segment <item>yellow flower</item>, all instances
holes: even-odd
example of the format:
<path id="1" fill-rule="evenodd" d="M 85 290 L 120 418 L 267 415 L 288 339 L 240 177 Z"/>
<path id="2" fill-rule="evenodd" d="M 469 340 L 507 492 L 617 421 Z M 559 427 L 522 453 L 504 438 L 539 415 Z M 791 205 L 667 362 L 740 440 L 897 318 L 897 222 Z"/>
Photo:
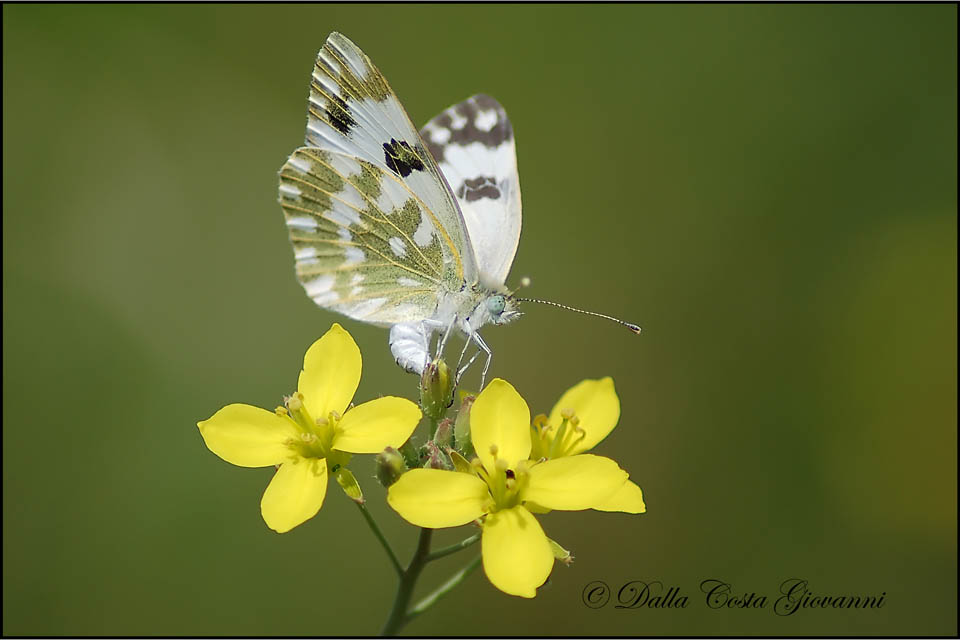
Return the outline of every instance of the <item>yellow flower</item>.
<path id="1" fill-rule="evenodd" d="M 388 503 L 406 520 L 420 527 L 439 528 L 463 525 L 483 516 L 482 549 L 483 566 L 488 579 L 500 590 L 513 595 L 533 598 L 552 570 L 554 555 L 551 545 L 535 517 L 525 505 L 528 501 L 550 509 L 579 510 L 591 508 L 622 486 L 628 475 L 612 461 L 594 455 L 580 455 L 539 462 L 528 460 L 531 449 L 530 414 L 527 404 L 510 384 L 496 378 L 476 399 L 470 414 L 472 440 L 479 459 L 472 463 L 472 473 L 431 469 L 414 469 L 404 474 L 388 490 Z"/>
<path id="2" fill-rule="evenodd" d="M 387 446 L 399 447 L 406 441 L 421 418 L 421 412 L 414 403 L 398 397 L 383 397 L 348 409 L 359 382 L 362 364 L 360 351 L 349 333 L 337 323 L 308 349 L 298 383 L 298 391 L 273 413 L 250 405 L 232 404 L 221 409 L 209 419 L 197 424 L 208 449 L 229 463 L 244 467 L 280 466 L 260 500 L 262 517 L 268 526 L 279 533 L 288 531 L 314 516 L 323 505 L 329 474 L 335 474 L 346 490 L 357 486 L 346 465 L 353 453 L 379 453 Z"/>
<path id="3" fill-rule="evenodd" d="M 531 428 L 532 446 L 531 459 L 554 459 L 580 454 L 589 450 L 604 439 L 616 427 L 620 414 L 620 405 L 612 378 L 606 377 L 599 380 L 584 380 L 565 392 L 553 408 L 548 418 L 542 415 L 535 418 Z M 641 488 L 628 479 L 619 490 L 591 508 L 603 511 L 624 512 L 636 514 L 646 512 Z"/>

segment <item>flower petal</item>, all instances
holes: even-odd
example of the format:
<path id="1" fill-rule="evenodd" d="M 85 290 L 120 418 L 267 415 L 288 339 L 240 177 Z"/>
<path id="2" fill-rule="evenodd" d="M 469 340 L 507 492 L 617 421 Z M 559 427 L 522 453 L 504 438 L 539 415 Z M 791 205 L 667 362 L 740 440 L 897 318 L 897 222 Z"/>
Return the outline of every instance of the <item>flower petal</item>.
<path id="1" fill-rule="evenodd" d="M 471 435 L 475 450 L 486 469 L 491 473 L 494 469 L 494 457 L 491 453 L 491 446 L 495 446 L 497 451 L 496 459 L 505 460 L 511 468 L 520 460 L 526 460 L 531 448 L 530 423 L 530 413 L 526 402 L 508 382 L 498 378 L 493 380 L 477 397 L 471 409 L 470 418 Z"/>
<path id="2" fill-rule="evenodd" d="M 505 593 L 530 598 L 536 596 L 536 588 L 542 585 L 550 575 L 554 561 L 553 553 L 547 538 L 535 517 L 521 505 L 489 515 L 484 523 L 482 539 L 482 554 L 484 570 L 491 583 Z"/>
<path id="3" fill-rule="evenodd" d="M 486 483 L 476 476 L 458 472 L 435 469 L 413 469 L 404 474 L 389 487 L 387 499 L 391 507 L 407 521 L 417 526 L 431 528 L 455 527 L 465 524 L 483 515 L 486 505 L 490 500 Z"/>
<path id="4" fill-rule="evenodd" d="M 644 513 L 646 510 L 643 498 L 642 491 L 638 485 L 628 480 L 623 486 L 608 498 L 593 507 L 596 510 L 608 512 L 624 512 L 634 514 Z"/>
<path id="5" fill-rule="evenodd" d="M 362 362 L 360 351 L 350 334 L 335 322 L 330 329 L 308 349 L 304 357 L 304 364 L 298 380 L 298 391 L 304 395 L 304 403 L 307 409 L 314 418 L 326 418 L 332 410 L 343 415 L 358 386 L 361 374 Z"/>
<path id="6" fill-rule="evenodd" d="M 612 459 L 588 454 L 582 454 L 544 461 L 532 467 L 529 472 L 529 481 L 522 494 L 522 499 L 529 500 L 549 509 L 566 510 L 581 510 L 591 508 L 602 503 L 621 487 L 628 477 L 627 471 L 622 470 Z"/>
<path id="7" fill-rule="evenodd" d="M 421 419 L 421 411 L 414 403 L 406 399 L 388 396 L 367 402 L 348 410 L 343 416 L 333 440 L 333 448 L 352 453 L 378 453 L 386 447 L 400 447 L 409 437 Z"/>
<path id="8" fill-rule="evenodd" d="M 326 492 L 328 480 L 326 460 L 319 458 L 299 458 L 294 461 L 285 462 L 276 473 L 267 488 L 261 500 L 261 511 L 263 519 L 269 527 L 279 533 L 284 533 L 313 517 L 322 506 Z"/>
<path id="9" fill-rule="evenodd" d="M 260 408 L 244 404 L 231 404 L 221 409 L 210 418 L 197 424 L 206 445 L 213 453 L 234 465 L 246 467 L 263 467 L 279 463 L 288 457 L 291 453 L 285 443 L 292 438 L 298 437 L 298 430 L 292 421 Z"/>
<path id="10" fill-rule="evenodd" d="M 558 429 L 562 421 L 561 412 L 565 409 L 572 409 L 580 421 L 579 426 L 585 433 L 585 437 L 572 448 L 571 455 L 589 450 L 605 438 L 616 427 L 620 414 L 620 405 L 612 378 L 606 377 L 599 380 L 584 380 L 565 392 L 553 408 L 549 417 L 549 423 Z"/>

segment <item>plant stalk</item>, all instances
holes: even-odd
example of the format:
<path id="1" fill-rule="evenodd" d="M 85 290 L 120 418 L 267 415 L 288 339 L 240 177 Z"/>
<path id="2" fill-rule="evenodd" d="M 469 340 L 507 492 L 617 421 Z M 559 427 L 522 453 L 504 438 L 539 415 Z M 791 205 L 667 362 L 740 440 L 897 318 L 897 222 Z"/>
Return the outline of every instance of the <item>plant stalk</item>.
<path id="1" fill-rule="evenodd" d="M 460 584 L 474 571 L 481 565 L 482 556 L 478 555 L 474 560 L 460 570 L 433 592 L 424 598 L 410 610 L 406 620 L 408 622 L 422 613 L 432 606 L 437 601 L 455 588 Z"/>
<path id="2" fill-rule="evenodd" d="M 457 543 L 434 551 L 429 554 L 427 561 L 430 562 L 441 558 L 469 547 L 481 539 L 482 532 L 478 531 L 477 533 Z"/>
<path id="3" fill-rule="evenodd" d="M 397 575 L 402 577 L 404 573 L 403 569 L 392 548 L 372 516 L 366 508 L 364 504 L 356 503 L 358 507 L 363 515 L 368 525 L 385 550 Z"/>
<path id="4" fill-rule="evenodd" d="M 428 561 L 433 530 L 426 528 L 421 528 L 417 549 L 407 568 L 400 575 L 400 581 L 390 614 L 381 631 L 381 636 L 394 636 L 410 619 L 407 611 L 413 593 L 416 582 L 422 570 Z"/>

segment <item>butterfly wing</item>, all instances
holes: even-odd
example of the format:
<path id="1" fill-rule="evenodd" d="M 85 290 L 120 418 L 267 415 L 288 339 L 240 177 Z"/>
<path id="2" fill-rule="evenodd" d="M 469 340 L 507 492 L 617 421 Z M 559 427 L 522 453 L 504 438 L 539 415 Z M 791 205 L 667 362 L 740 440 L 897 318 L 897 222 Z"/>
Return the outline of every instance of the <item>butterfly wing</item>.
<path id="1" fill-rule="evenodd" d="M 436 278 L 448 290 L 458 290 L 465 281 L 476 281 L 477 272 L 468 234 L 456 201 L 436 164 L 387 81 L 366 55 L 348 39 L 339 33 L 331 33 L 317 57 L 312 73 L 306 137 L 306 145 L 329 153 L 330 158 L 342 163 L 354 158 L 352 169 L 365 168 L 364 179 L 371 175 L 380 180 L 378 198 L 352 202 L 355 214 L 360 215 L 367 205 L 376 205 L 362 220 L 380 235 L 407 244 L 395 253 L 390 264 L 378 279 L 385 281 L 409 276 L 408 267 L 429 274 L 440 273 Z M 393 217 L 390 211 L 399 206 L 408 227 L 417 222 L 415 230 L 407 229 L 407 237 L 393 233 L 384 221 Z M 435 261 L 429 270 L 403 261 L 418 253 Z M 317 167 L 318 153 L 307 158 L 302 148 L 300 157 Z M 331 203 L 333 213 L 343 210 L 341 199 Z M 356 221 L 345 226 L 348 232 L 369 231 L 353 227 Z M 391 322 L 375 313 L 368 321 Z M 428 251 L 435 241 L 440 246 L 439 255 Z M 361 175 L 349 172 L 340 177 L 348 183 L 350 175 Z M 352 194 L 345 194 L 347 202 Z"/>
<path id="2" fill-rule="evenodd" d="M 418 321 L 430 316 L 436 308 L 449 267 L 444 255 L 439 222 L 406 183 L 392 172 L 349 154 L 304 146 L 293 153 L 280 170 L 280 199 L 295 255 L 297 276 L 309 296 L 318 304 L 359 320 L 379 324 Z"/>
<path id="3" fill-rule="evenodd" d="M 449 108 L 427 123 L 421 131 L 422 137 L 456 196 L 468 231 L 478 268 L 484 279 L 493 285 L 502 285 L 508 276 L 519 242 L 521 227 L 521 199 L 513 130 L 503 107 L 491 97 L 479 94 Z"/>

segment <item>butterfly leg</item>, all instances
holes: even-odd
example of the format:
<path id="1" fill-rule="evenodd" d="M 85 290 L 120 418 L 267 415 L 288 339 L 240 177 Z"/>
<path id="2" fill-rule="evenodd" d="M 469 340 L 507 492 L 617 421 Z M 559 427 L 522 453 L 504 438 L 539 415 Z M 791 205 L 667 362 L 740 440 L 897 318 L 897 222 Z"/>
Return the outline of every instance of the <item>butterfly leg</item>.
<path id="1" fill-rule="evenodd" d="M 439 358 L 445 349 L 447 340 L 456 322 L 456 316 L 446 325 L 446 328 L 442 336 L 438 341 L 436 354 Z M 436 325 L 438 329 L 443 328 L 443 324 L 437 321 L 433 321 Z"/>
<path id="2" fill-rule="evenodd" d="M 426 337 L 427 355 L 427 359 L 430 360 L 434 357 L 431 353 L 430 348 L 430 343 L 434 332 L 439 332 L 445 328 L 445 324 L 436 320 L 430 319 L 426 319 L 419 322 L 420 332 Z M 437 334 L 443 337 L 438 339 L 437 348 L 434 353 L 436 357 L 442 356 L 444 342 L 446 338 L 446 334 Z M 445 330 L 449 331 L 449 327 Z"/>
<path id="3" fill-rule="evenodd" d="M 460 377 L 472 360 L 472 359 L 462 368 L 459 367 L 463 361 L 463 359 L 472 339 L 473 339 L 476 334 L 474 333 L 468 333 L 467 338 L 464 345 L 457 363 L 458 372 L 457 378 L 458 382 Z"/>
<path id="4" fill-rule="evenodd" d="M 458 368 L 457 379 L 458 383 L 462 376 L 477 358 L 482 353 L 486 353 L 487 357 L 481 377 L 481 384 L 480 388 L 483 389 L 485 382 L 485 378 L 489 368 L 492 358 L 492 352 L 480 336 L 479 333 L 473 332 L 468 338 L 468 342 L 472 339 L 479 347 L 477 351 L 462 368 Z"/>
<path id="5" fill-rule="evenodd" d="M 462 376 L 477 358 L 482 351 L 478 349 L 468 361 L 462 368 L 458 369 L 457 378 L 458 383 Z"/>
<path id="6" fill-rule="evenodd" d="M 481 376 L 481 390 L 483 390 L 485 383 L 485 379 L 492 360 L 492 351 L 482 339 L 479 334 L 475 334 L 475 341 L 482 351 L 486 353 L 487 357 Z"/>

